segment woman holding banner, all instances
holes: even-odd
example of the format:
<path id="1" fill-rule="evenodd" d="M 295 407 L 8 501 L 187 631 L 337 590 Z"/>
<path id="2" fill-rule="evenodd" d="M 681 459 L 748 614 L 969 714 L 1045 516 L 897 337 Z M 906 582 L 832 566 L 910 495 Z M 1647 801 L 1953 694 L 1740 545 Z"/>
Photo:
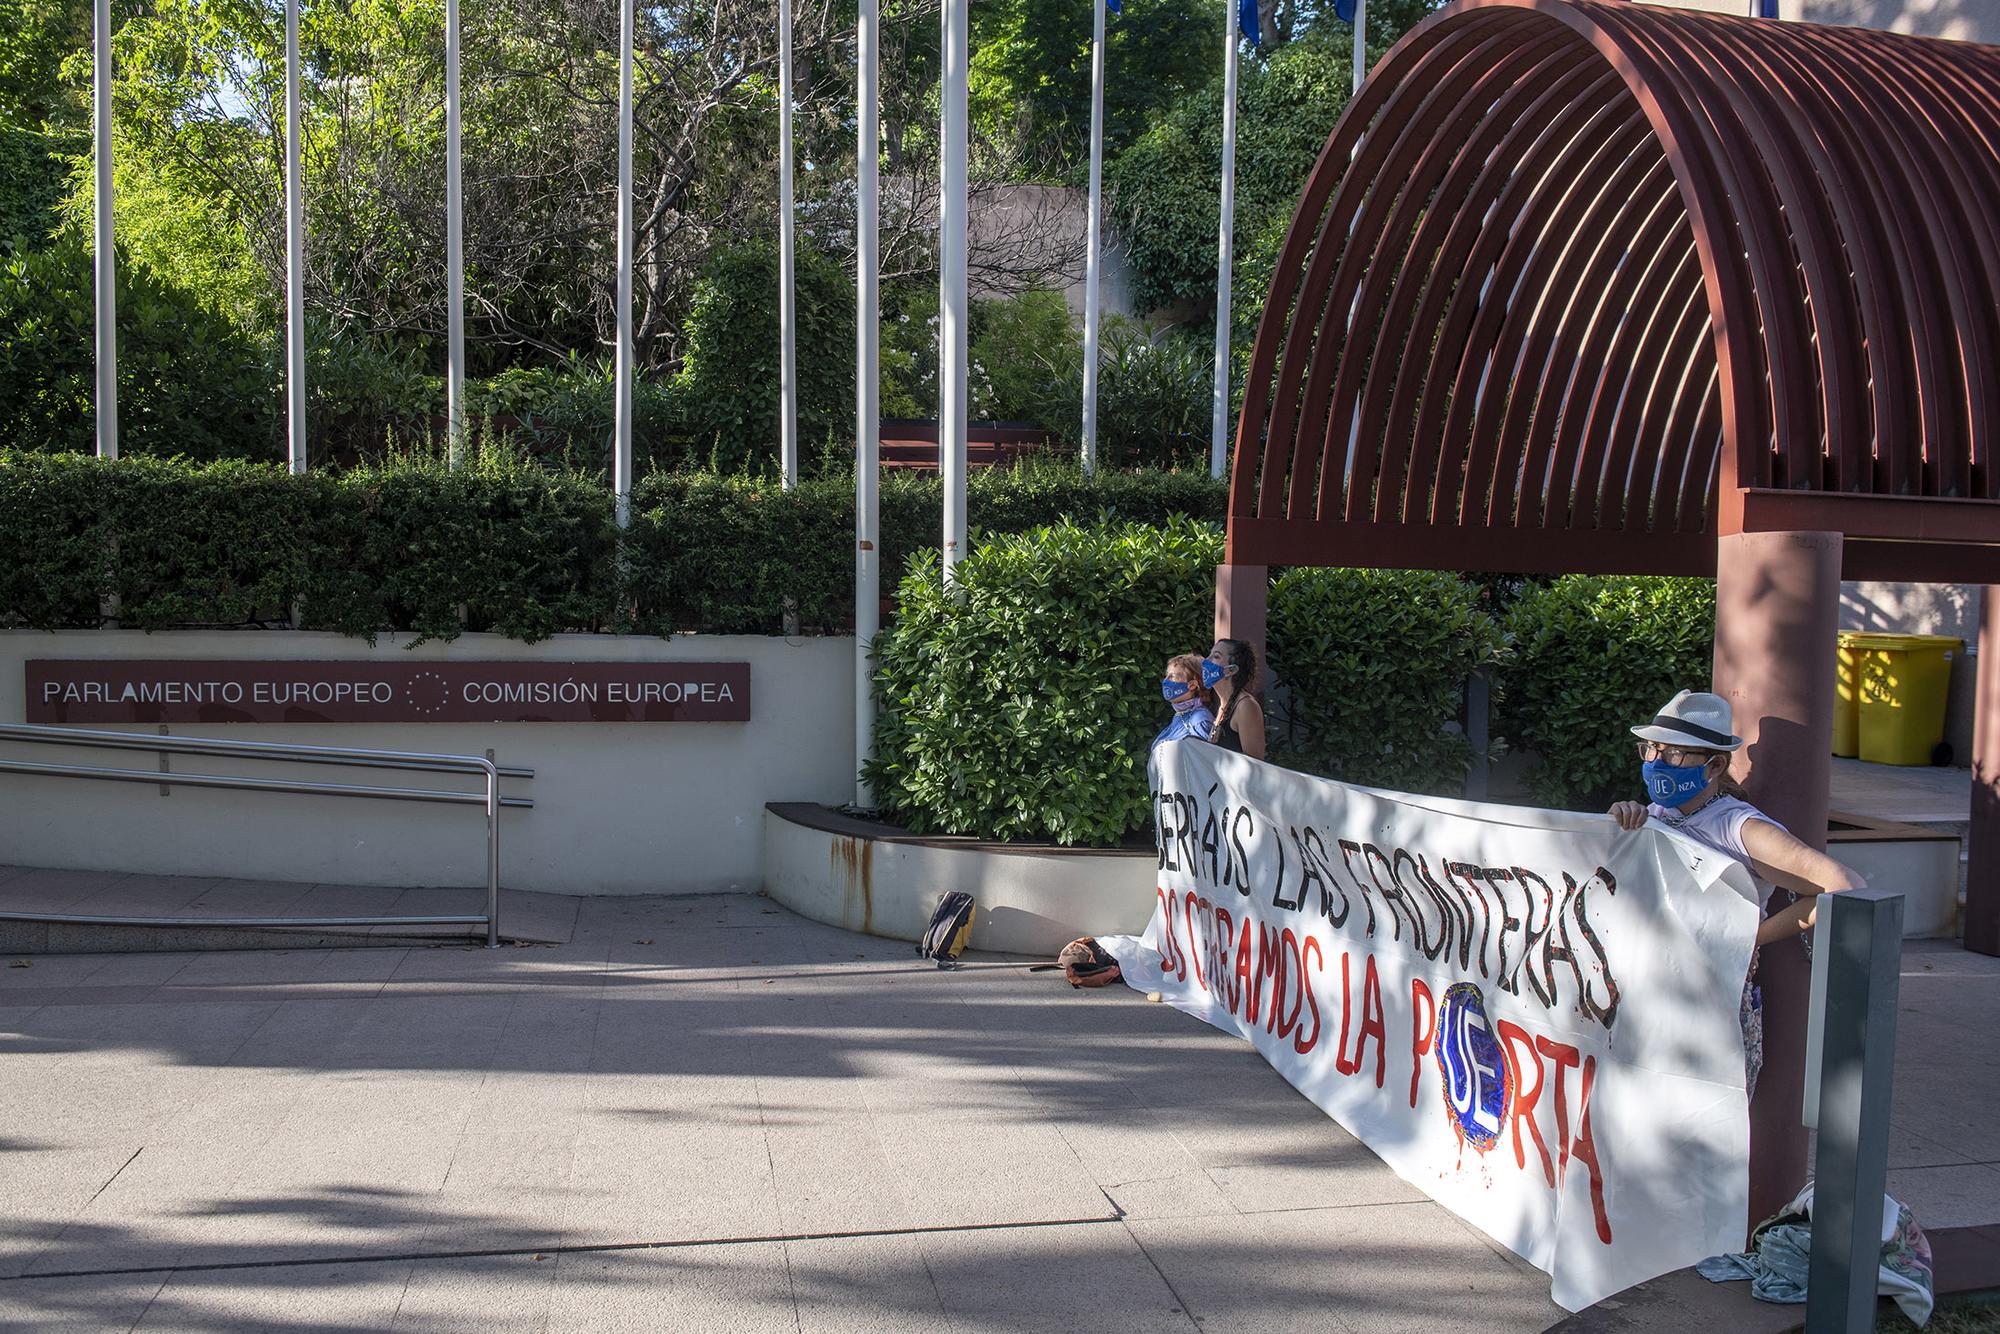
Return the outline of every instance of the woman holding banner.
<path id="1" fill-rule="evenodd" d="M 1803 935 L 1816 919 L 1815 896 L 1864 886 L 1861 875 L 1801 841 L 1742 797 L 1728 773 L 1730 755 L 1744 744 L 1732 731 L 1733 719 L 1730 703 L 1718 695 L 1682 690 L 1646 725 L 1634 726 L 1644 779 L 1652 802 L 1625 801 L 1614 804 L 1609 813 L 1624 830 L 1637 830 L 1653 819 L 1739 862 L 1751 871 L 1763 892 L 1773 885 L 1789 890 L 1793 900 L 1763 920 L 1756 937 L 1758 947 Z M 1748 1084 L 1753 1091 L 1762 1061 L 1760 996 L 1747 978 L 1743 1012 Z"/>
<path id="2" fill-rule="evenodd" d="M 1259 760 L 1265 759 L 1265 726 L 1261 706 L 1253 693 L 1256 685 L 1257 663 L 1254 648 L 1241 640 L 1219 639 L 1215 643 L 1202 667 L 1203 685 L 1213 689 L 1221 705 L 1209 739 L 1225 749 L 1241 752 Z"/>

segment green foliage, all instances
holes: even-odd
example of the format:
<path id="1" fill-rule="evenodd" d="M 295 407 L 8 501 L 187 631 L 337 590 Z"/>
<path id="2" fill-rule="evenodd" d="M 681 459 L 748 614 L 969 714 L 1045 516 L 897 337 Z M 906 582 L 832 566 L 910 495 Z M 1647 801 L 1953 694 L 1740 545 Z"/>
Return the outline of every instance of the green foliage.
<path id="1" fill-rule="evenodd" d="M 976 421 L 1038 420 L 1047 400 L 1050 368 L 1080 355 L 1080 330 L 1061 292 L 1031 289 L 1014 297 L 977 302 L 971 309 L 969 348 L 971 412 Z"/>
<path id="2" fill-rule="evenodd" d="M 38 131 L 49 124 L 87 124 L 88 104 L 64 84 L 63 69 L 66 58 L 89 50 L 92 32 L 92 6 L 88 0 L 0 0 L 0 124 Z M 114 15 L 122 15 L 127 6 L 121 2 L 113 6 Z"/>
<path id="3" fill-rule="evenodd" d="M 971 114 L 986 140 L 1021 146 L 1030 159 L 1054 159 L 1053 166 L 1074 166 L 1087 145 L 1091 110 L 1091 50 L 1093 15 L 1089 5 L 1052 5 L 1032 0 L 998 0 L 976 10 L 970 90 Z M 1153 117 L 1199 87 L 1217 60 L 1224 7 L 1215 0 L 1127 0 L 1120 14 L 1106 15 L 1105 152 L 1113 156 L 1140 134 Z"/>
<path id="4" fill-rule="evenodd" d="M 957 591 L 945 590 L 938 561 L 929 552 L 914 559 L 900 586 L 900 615 L 878 641 L 876 759 L 866 772 L 879 800 L 917 829 L 1074 844 L 1111 844 L 1144 824 L 1148 814 L 1146 767 L 1149 742 L 1165 721 L 1156 683 L 1166 658 L 1208 638 L 1219 531 L 1178 519 L 1161 528 L 1131 523 L 1084 526 L 1067 523 L 979 543 L 957 567 Z"/>
<path id="5" fill-rule="evenodd" d="M 272 458 L 279 452 L 274 371 L 264 351 L 191 293 L 163 281 L 145 266 L 120 258 L 117 286 L 120 451 L 132 454 L 182 454 L 196 458 Z M 95 424 L 94 296 L 91 254 L 78 242 L 65 238 L 45 248 L 0 257 L 0 448 L 85 451 L 93 447 Z"/>
<path id="6" fill-rule="evenodd" d="M 1132 297 L 1141 310 L 1189 303 L 1200 309 L 1214 302 L 1219 198 L 1215 181 L 1220 160 L 1223 87 L 1219 76 L 1171 108 L 1106 170 L 1112 213 L 1133 277 Z M 1248 241 L 1275 229 L 1280 236 L 1296 205 L 1303 183 L 1348 99 L 1352 75 L 1351 36 L 1343 24 L 1282 46 L 1265 62 L 1245 62 L 1241 74 L 1236 162 L 1236 219 L 1240 264 L 1256 257 Z M 1237 289 L 1254 311 L 1261 308 L 1269 284 L 1268 260 L 1260 273 L 1250 265 Z"/>
<path id="7" fill-rule="evenodd" d="M 853 564 L 851 478 L 808 479 L 792 492 L 742 475 L 653 474 L 636 487 L 631 529 L 619 544 L 611 498 L 600 477 L 545 468 L 491 443 L 463 471 L 448 471 L 433 450 L 410 450 L 346 470 L 293 476 L 274 466 L 0 451 L 0 626 L 44 628 L 97 624 L 104 601 L 119 598 L 122 622 L 149 628 L 279 622 L 298 607 L 307 626 L 363 637 L 395 630 L 448 639 L 468 628 L 534 640 L 567 630 L 633 629 L 641 632 L 778 633 L 789 605 L 806 633 L 843 633 L 851 623 Z M 1074 467 L 1044 463 L 1013 470 L 980 470 L 969 481 L 970 508 L 985 531 L 1021 529 L 1065 518 L 1113 516 L 1154 524 L 1184 513 L 1219 521 L 1226 492 L 1204 477 L 1140 474 L 1084 480 Z M 892 472 L 881 488 L 885 568 L 937 543 L 942 490 L 936 476 Z"/>
<path id="8" fill-rule="evenodd" d="M 12 128 L 0 121 L 0 256 L 10 253 L 18 244 L 36 249 L 49 243 L 61 223 L 60 208 L 66 189 L 66 167 L 61 155 L 76 152 L 85 145 L 74 137 L 48 135 L 36 130 Z"/>
<path id="9" fill-rule="evenodd" d="M 1480 608 L 1479 590 L 1449 572 L 1300 568 L 1283 572 L 1272 585 L 1269 614 L 1269 651 L 1284 692 L 1272 701 L 1273 758 L 1279 763 L 1349 782 L 1409 791 L 1457 794 L 1474 756 L 1462 731 L 1444 726 L 1458 717 L 1465 684 L 1475 669 L 1494 663 L 1501 647 L 1500 626 Z"/>
<path id="10" fill-rule="evenodd" d="M 685 365 L 674 387 L 697 447 L 718 470 L 770 469 L 779 454 L 780 382 L 776 246 L 753 241 L 714 255 L 697 286 L 686 330 L 688 343 Z M 817 441 L 836 431 L 851 439 L 855 326 L 853 286 L 840 264 L 804 242 L 794 255 L 800 441 Z"/>
<path id="11" fill-rule="evenodd" d="M 1647 720 L 1680 689 L 1702 688 L 1712 675 L 1714 587 L 1711 581 L 1689 578 L 1566 576 L 1547 585 L 1527 587 L 1506 615 L 1515 658 L 1507 674 L 1502 726 L 1509 737 L 1541 757 L 1530 781 L 1538 799 L 1555 806 L 1600 808 L 1609 801 L 1638 795 L 1638 773 L 1628 726 Z"/>
<path id="12" fill-rule="evenodd" d="M 1154 341 L 1139 324 L 1122 320 L 1107 321 L 1100 343 L 1097 407 L 1097 445 L 1100 465 L 1108 468 L 1201 466 L 1208 457 L 1212 410 L 1213 352 L 1207 341 L 1171 333 Z M 1078 447 L 1082 437 L 1081 420 L 1083 357 L 1080 345 L 1071 344 L 1049 362 L 1040 390 L 1032 399 L 1033 415 L 1066 448 Z"/>

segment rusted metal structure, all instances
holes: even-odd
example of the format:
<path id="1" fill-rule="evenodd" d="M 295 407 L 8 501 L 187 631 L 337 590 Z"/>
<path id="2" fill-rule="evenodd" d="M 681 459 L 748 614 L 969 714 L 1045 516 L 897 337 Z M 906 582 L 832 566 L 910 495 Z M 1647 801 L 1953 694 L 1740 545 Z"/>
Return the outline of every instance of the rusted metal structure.
<path id="1" fill-rule="evenodd" d="M 1305 564 L 1532 572 L 1716 574 L 1718 581 L 1716 688 L 1733 699 L 1746 746 L 1740 771 L 1761 805 L 1803 835 L 1824 830 L 1833 696 L 1832 657 L 1840 578 L 2000 583 L 2000 47 L 1662 9 L 1618 0 L 1462 0 L 1407 34 L 1374 73 L 1321 152 L 1283 246 L 1247 378 L 1233 466 L 1227 556 L 1217 587 L 1217 631 L 1262 641 L 1267 566 Z M 1765 950 L 1768 1068 L 1753 1113 L 1753 1219 L 1783 1200 L 1803 1173 L 1804 1137 L 1797 1123 L 1805 968 L 1802 951 Z M 1967 944 L 2000 954 L 2000 640 L 2000 593 L 1988 588 Z"/>

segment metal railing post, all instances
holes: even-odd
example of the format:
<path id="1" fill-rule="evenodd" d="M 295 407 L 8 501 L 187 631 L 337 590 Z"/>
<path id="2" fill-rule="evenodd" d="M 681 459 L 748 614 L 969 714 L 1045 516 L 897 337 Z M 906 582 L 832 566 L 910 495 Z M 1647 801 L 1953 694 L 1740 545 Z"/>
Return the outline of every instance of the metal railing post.
<path id="1" fill-rule="evenodd" d="M 498 948 L 499 837 L 500 827 L 499 771 L 490 756 L 483 761 L 487 786 L 486 801 L 486 815 L 488 827 L 487 894 L 487 924 L 486 945 L 489 949 Z"/>
<path id="2" fill-rule="evenodd" d="M 1880 1227 L 1886 1175 L 1903 921 L 1903 895 L 1892 890 L 1862 889 L 1820 896 L 1816 928 L 1813 1003 L 1818 1039 L 1807 1051 L 1808 1068 L 1817 1070 L 1817 1098 L 1804 1109 L 1808 1124 L 1817 1124 L 1806 1323 L 1807 1334 L 1837 1334 L 1874 1329 L 1881 1244 Z"/>

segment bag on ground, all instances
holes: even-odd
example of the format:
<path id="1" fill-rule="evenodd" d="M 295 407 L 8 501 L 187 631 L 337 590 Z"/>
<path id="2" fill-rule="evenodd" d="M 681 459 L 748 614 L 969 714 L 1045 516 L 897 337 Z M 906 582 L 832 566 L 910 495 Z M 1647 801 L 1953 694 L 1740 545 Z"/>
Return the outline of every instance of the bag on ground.
<path id="1" fill-rule="evenodd" d="M 935 960 L 940 968 L 951 968 L 967 945 L 977 908 L 971 896 L 963 892 L 948 892 L 943 896 L 926 929 L 917 951 L 921 957 Z"/>
<path id="2" fill-rule="evenodd" d="M 1115 959 L 1091 936 L 1069 942 L 1058 954 L 1057 961 L 1062 967 L 1066 979 L 1075 988 L 1106 986 L 1121 981 L 1121 971 Z"/>

